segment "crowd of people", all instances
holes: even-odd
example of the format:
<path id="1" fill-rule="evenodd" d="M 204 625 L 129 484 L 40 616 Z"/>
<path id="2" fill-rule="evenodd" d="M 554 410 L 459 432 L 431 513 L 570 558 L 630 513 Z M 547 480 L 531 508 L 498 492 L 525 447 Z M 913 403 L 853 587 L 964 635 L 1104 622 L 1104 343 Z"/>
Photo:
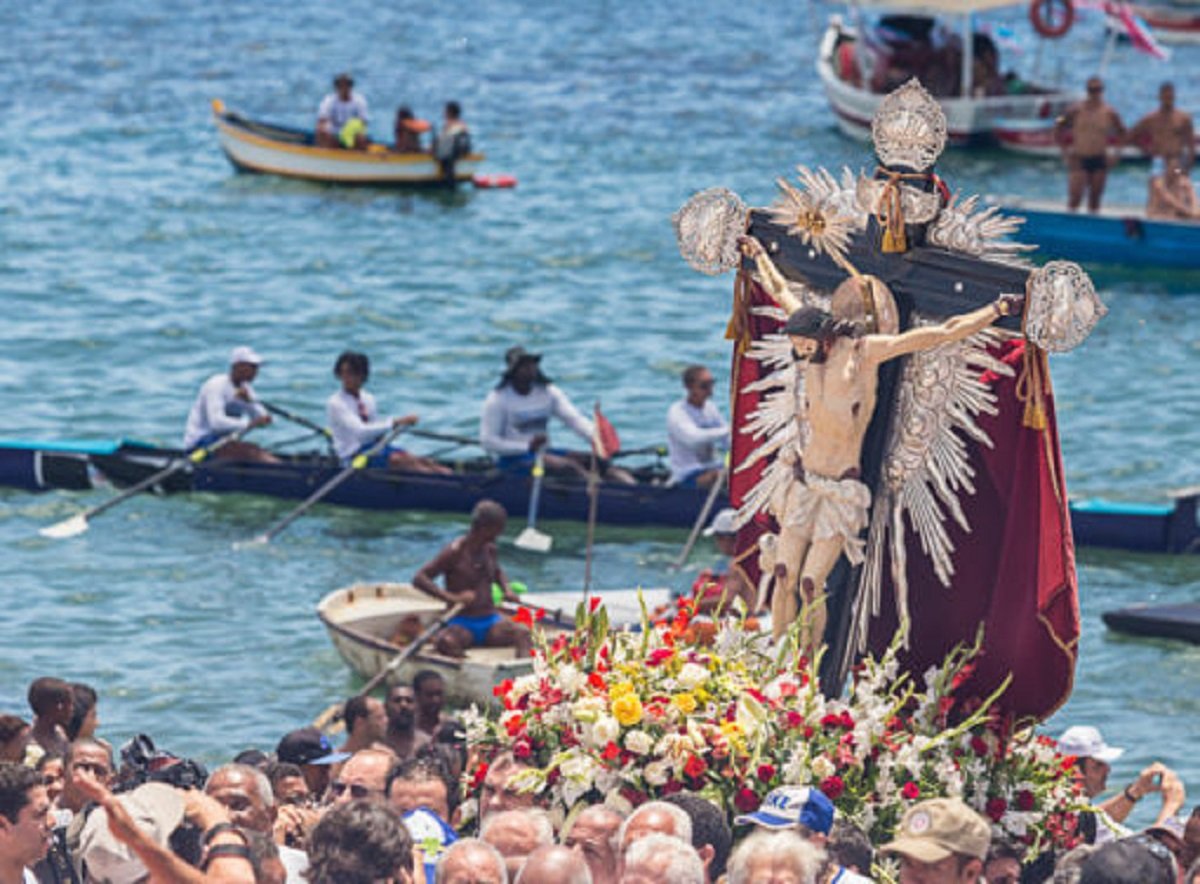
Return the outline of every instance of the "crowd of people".
<path id="1" fill-rule="evenodd" d="M 389 689 L 384 700 L 357 695 L 341 707 L 346 739 L 338 748 L 314 725 L 286 733 L 270 752 L 251 747 L 209 773 L 201 763 L 156 748 L 151 738 L 138 734 L 117 752 L 97 735 L 96 692 L 49 676 L 35 680 L 27 692 L 33 721 L 0 714 L 0 884 L 133 884 L 137 882 L 256 882 L 260 884 L 410 884 L 862 884 L 884 863 L 897 870 L 900 884 L 1079 882 L 1088 884 L 1196 884 L 1200 877 L 1200 807 L 1184 819 L 1185 788 L 1171 769 L 1155 762 L 1107 800 L 1109 766 L 1122 754 L 1090 726 L 1074 726 L 1059 737 L 1059 750 L 1080 760 L 1075 769 L 1093 809 L 1082 813 L 1084 844 L 1061 856 L 1027 857 L 1027 846 L 994 839 L 989 822 L 957 798 L 933 798 L 910 805 L 890 842 L 876 845 L 816 787 L 786 786 L 771 791 L 757 810 L 732 818 L 700 793 L 679 792 L 631 808 L 597 794 L 559 822 L 541 809 L 538 794 L 522 786 L 523 762 L 505 754 L 484 763 L 459 722 L 446 713 L 444 679 L 431 669 Z M 1162 800 L 1153 824 L 1140 833 L 1122 826 L 1137 804 L 1154 793 Z"/>
<path id="2" fill-rule="evenodd" d="M 367 150 L 374 144 L 369 134 L 370 115 L 366 98 L 354 88 L 354 78 L 344 71 L 334 78 L 332 91 L 323 98 L 318 108 L 314 139 L 317 146 L 334 149 Z M 401 106 L 394 117 L 393 150 L 400 153 L 430 153 L 442 163 L 451 163 L 471 153 L 469 128 L 463 119 L 461 106 L 456 100 L 444 104 L 442 126 L 437 132 L 427 120 L 416 117 L 409 106 Z M 429 145 L 422 141 L 426 133 L 432 133 Z"/>
<path id="3" fill-rule="evenodd" d="M 592 467 L 592 456 L 602 416 L 585 417 L 541 369 L 541 356 L 518 346 L 508 349 L 500 381 L 483 401 L 478 443 L 501 470 L 528 472 L 540 454 L 547 472 L 583 478 Z M 327 430 L 335 454 L 344 465 L 365 454 L 371 466 L 439 474 L 450 473 L 450 468 L 430 458 L 420 457 L 384 438 L 395 431 L 417 425 L 418 415 L 381 416 L 374 396 L 364 388 L 371 372 L 368 355 L 347 350 L 337 357 L 333 371 L 341 387 L 328 398 L 326 409 Z M 240 437 L 230 443 L 228 437 L 273 422 L 270 408 L 257 398 L 252 385 L 264 360 L 254 349 L 242 345 L 231 352 L 228 370 L 211 375 L 202 385 L 188 417 L 182 445 L 190 451 L 227 440 L 213 456 L 262 463 L 278 462 L 275 454 Z M 670 471 L 668 483 L 696 487 L 711 487 L 723 470 L 722 449 L 729 447 L 730 427 L 712 400 L 714 381 L 711 371 L 700 365 L 690 365 L 681 373 L 685 395 L 667 411 L 666 432 Z M 560 421 L 587 444 L 589 450 L 575 451 L 549 444 L 550 419 Z M 607 480 L 629 484 L 635 481 L 632 474 L 603 458 L 599 468 Z"/>
<path id="4" fill-rule="evenodd" d="M 1127 130 L 1118 112 L 1104 100 L 1104 83 L 1095 75 L 1086 82 L 1087 97 L 1070 108 L 1056 123 L 1056 133 L 1068 170 L 1068 207 L 1073 211 L 1079 208 L 1086 195 L 1088 211 L 1096 213 L 1100 209 L 1109 169 L 1118 162 L 1121 147 L 1135 145 L 1152 158 L 1152 172 L 1148 187 L 1147 217 L 1176 220 L 1200 218 L 1194 187 L 1189 176 L 1195 161 L 1195 135 L 1191 116 L 1175 106 L 1175 87 L 1171 82 L 1162 83 L 1159 92 L 1159 106 Z"/>

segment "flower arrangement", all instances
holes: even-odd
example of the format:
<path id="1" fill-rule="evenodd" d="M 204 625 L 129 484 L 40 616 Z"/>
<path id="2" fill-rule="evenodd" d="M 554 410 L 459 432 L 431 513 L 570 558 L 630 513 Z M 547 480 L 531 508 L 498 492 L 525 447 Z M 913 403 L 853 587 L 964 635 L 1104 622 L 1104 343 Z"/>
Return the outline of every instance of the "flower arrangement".
<path id="1" fill-rule="evenodd" d="M 960 797 L 991 820 L 994 832 L 1027 845 L 1031 855 L 1049 847 L 1075 846 L 1076 812 L 1087 806 L 1070 771 L 1072 760 L 1057 754 L 1053 742 L 1030 731 L 1011 732 L 988 711 L 1006 685 L 973 709 L 961 708 L 953 692 L 970 673 L 982 643 L 956 650 L 919 680 L 900 671 L 896 643 L 878 659 L 863 660 L 843 697 L 825 698 L 817 682 L 818 663 L 800 656 L 793 638 L 772 649 L 766 637 L 728 618 L 712 633 L 699 636 L 686 602 L 672 619 L 652 624 L 644 614 L 641 631 L 611 631 L 605 609 L 594 602 L 577 613 L 577 630 L 538 644 L 532 674 L 496 686 L 499 713 L 468 715 L 468 739 L 485 760 L 466 777 L 478 789 L 489 760 L 506 751 L 525 767 L 514 783 L 537 793 L 553 814 L 564 817 L 583 803 L 604 802 L 626 808 L 682 790 L 698 791 L 717 802 L 731 817 L 755 810 L 771 788 L 786 784 L 817 786 L 877 844 L 889 839 L 905 809 L 918 800 L 940 796 Z"/>

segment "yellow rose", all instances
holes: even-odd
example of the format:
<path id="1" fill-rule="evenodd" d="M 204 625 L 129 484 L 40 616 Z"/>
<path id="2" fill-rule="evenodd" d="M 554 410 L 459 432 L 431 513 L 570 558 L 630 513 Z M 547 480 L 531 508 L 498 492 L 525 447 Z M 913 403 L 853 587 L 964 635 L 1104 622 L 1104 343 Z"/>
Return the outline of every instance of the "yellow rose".
<path id="1" fill-rule="evenodd" d="M 621 725 L 628 727 L 638 724 L 643 716 L 643 709 L 639 698 L 633 692 L 623 694 L 612 701 L 612 711 L 613 715 Z"/>
<path id="2" fill-rule="evenodd" d="M 614 701 L 620 697 L 634 693 L 634 685 L 630 682 L 626 681 L 617 684 L 610 688 L 609 693 L 610 698 Z"/>
<path id="3" fill-rule="evenodd" d="M 697 702 L 695 697 L 690 693 L 681 693 L 673 696 L 672 701 L 675 707 L 685 714 L 689 714 L 697 708 Z"/>

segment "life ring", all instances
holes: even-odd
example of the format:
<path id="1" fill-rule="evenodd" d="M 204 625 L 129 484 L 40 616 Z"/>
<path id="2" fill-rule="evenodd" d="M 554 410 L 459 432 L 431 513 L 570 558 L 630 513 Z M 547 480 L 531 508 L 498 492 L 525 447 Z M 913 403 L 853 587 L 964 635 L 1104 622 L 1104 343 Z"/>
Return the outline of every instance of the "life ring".
<path id="1" fill-rule="evenodd" d="M 1075 9 L 1073 0 L 1032 0 L 1029 13 L 1031 21 L 1036 31 L 1045 38 L 1054 39 L 1063 37 L 1072 27 L 1075 17 Z"/>

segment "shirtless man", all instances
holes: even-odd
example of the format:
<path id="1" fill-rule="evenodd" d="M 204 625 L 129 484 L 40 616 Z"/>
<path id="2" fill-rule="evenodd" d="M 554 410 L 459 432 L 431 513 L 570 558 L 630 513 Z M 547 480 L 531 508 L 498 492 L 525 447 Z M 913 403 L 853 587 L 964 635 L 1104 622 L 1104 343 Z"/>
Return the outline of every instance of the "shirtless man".
<path id="1" fill-rule="evenodd" d="M 777 640 L 797 617 L 797 588 L 802 598 L 801 647 L 810 654 L 824 636 L 826 620 L 824 593 L 826 579 L 843 553 L 854 564 L 862 563 L 864 542 L 859 536 L 868 523 L 871 492 L 860 480 L 860 460 L 863 441 L 875 408 L 879 366 L 892 359 L 964 339 L 1016 310 L 1023 300 L 1021 295 L 1001 295 L 995 302 L 937 325 L 912 329 L 896 335 L 865 334 L 852 323 L 840 322 L 820 308 L 805 306 L 789 291 L 786 281 L 756 239 L 747 236 L 739 239 L 743 253 L 754 259 L 764 288 L 790 316 L 783 330 L 790 338 L 795 360 L 804 363 L 804 401 L 797 404 L 797 420 L 807 424 L 807 443 L 801 452 L 796 445 L 779 454 L 791 464 L 795 479 L 770 507 L 781 529 L 775 558 L 772 606 L 773 632 Z M 874 277 L 863 277 L 843 284 L 882 286 Z"/>
<path id="2" fill-rule="evenodd" d="M 528 657 L 531 647 L 531 632 L 505 619 L 496 609 L 492 594 L 493 582 L 500 585 L 506 601 L 518 602 L 499 563 L 495 542 L 505 528 L 507 513 L 501 505 L 491 500 L 482 500 L 473 509 L 469 533 L 450 542 L 413 577 L 413 584 L 420 590 L 451 605 L 463 604 L 462 612 L 451 619 L 435 640 L 438 653 L 461 658 L 471 646 L 503 647 L 514 646 L 517 659 Z M 445 590 L 437 585 L 436 578 L 444 574 Z"/>
<path id="3" fill-rule="evenodd" d="M 1109 156 L 1110 140 L 1124 138 L 1125 128 L 1118 114 L 1103 98 L 1104 86 L 1099 77 L 1091 77 L 1087 83 L 1087 99 L 1070 107 L 1056 123 L 1055 136 L 1061 145 L 1068 168 L 1068 208 L 1073 211 L 1079 208 L 1086 190 L 1088 201 L 1088 211 L 1094 213 L 1099 210 L 1109 168 L 1116 159 Z M 1069 130 L 1072 140 L 1067 144 L 1065 136 Z"/>
<path id="4" fill-rule="evenodd" d="M 1161 85 L 1159 92 L 1160 107 L 1148 114 L 1136 123 L 1129 133 L 1128 140 L 1140 146 L 1153 158 L 1160 158 L 1168 162 L 1181 163 L 1184 171 L 1189 173 L 1195 161 L 1195 148 L 1193 122 L 1191 116 L 1175 107 L 1175 89 L 1172 83 L 1166 82 Z"/>
<path id="5" fill-rule="evenodd" d="M 1196 220 L 1200 215 L 1195 190 L 1189 178 L 1181 167 L 1179 158 L 1158 158 L 1154 159 L 1155 173 L 1150 180 L 1147 207 L 1147 217 L 1154 219 L 1181 220 Z"/>

